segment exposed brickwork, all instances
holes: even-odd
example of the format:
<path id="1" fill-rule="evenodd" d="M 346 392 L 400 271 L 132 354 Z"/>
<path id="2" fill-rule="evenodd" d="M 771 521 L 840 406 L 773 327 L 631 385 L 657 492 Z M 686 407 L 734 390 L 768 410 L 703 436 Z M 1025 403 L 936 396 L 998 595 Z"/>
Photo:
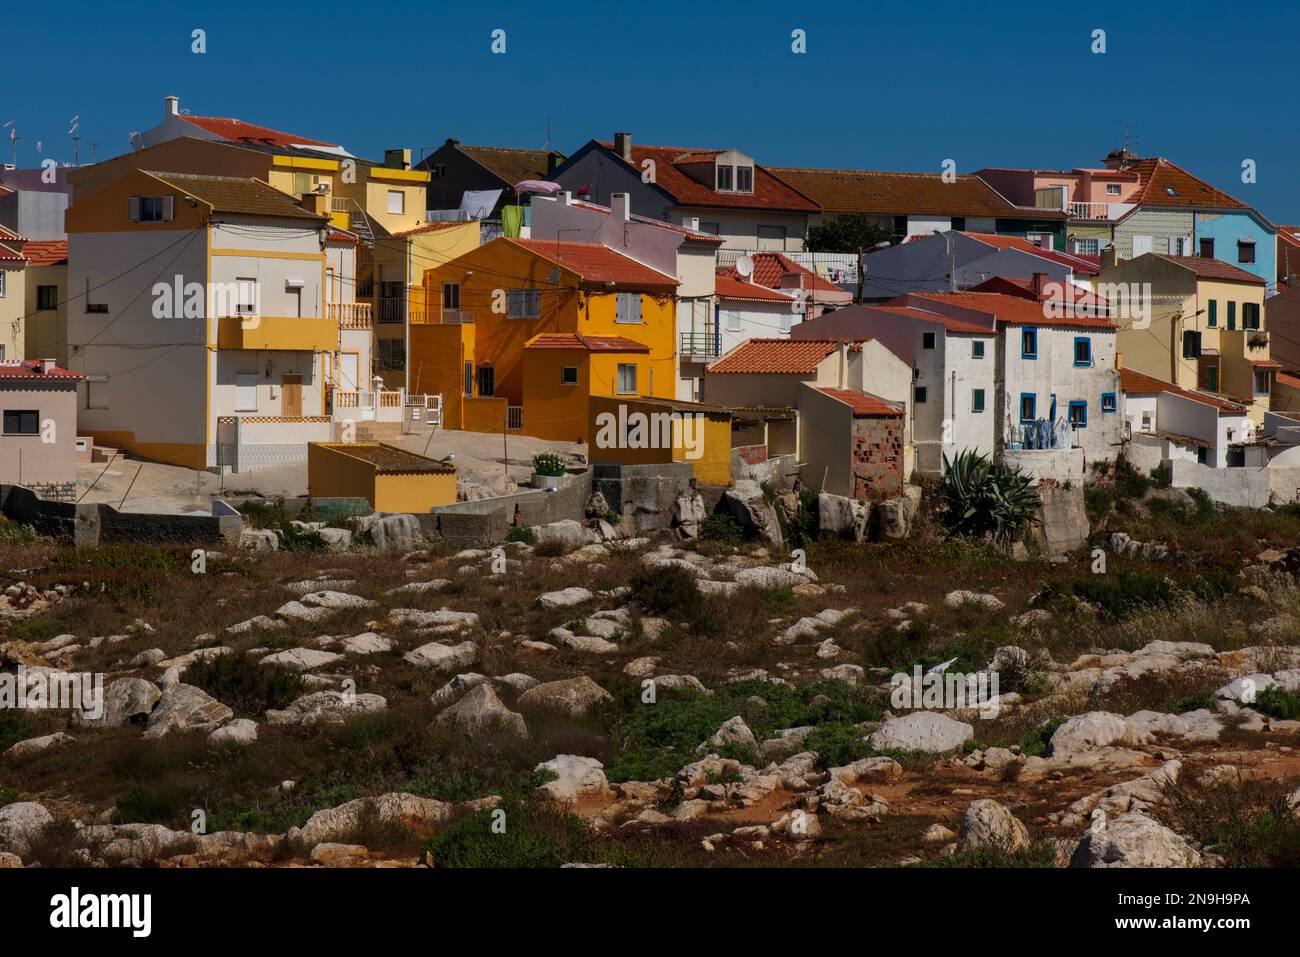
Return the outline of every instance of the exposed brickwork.
<path id="1" fill-rule="evenodd" d="M 750 465 L 760 464 L 766 461 L 768 457 L 766 445 L 753 445 L 749 446 L 738 447 L 732 450 L 745 462 Z"/>
<path id="2" fill-rule="evenodd" d="M 853 498 L 876 500 L 902 495 L 904 480 L 903 470 L 904 458 L 903 448 L 904 428 L 904 417 L 900 414 L 895 416 L 858 416 L 854 418 L 852 437 L 852 466 L 854 478 Z"/>

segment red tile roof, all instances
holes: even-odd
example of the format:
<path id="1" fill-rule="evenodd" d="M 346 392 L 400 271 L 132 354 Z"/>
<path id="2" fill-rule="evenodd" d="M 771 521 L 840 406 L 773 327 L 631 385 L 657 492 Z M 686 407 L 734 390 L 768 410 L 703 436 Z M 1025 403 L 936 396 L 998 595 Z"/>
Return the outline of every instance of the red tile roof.
<path id="1" fill-rule="evenodd" d="M 465 221 L 453 220 L 428 223 L 390 234 L 393 238 L 403 238 L 415 235 L 441 231 L 459 226 L 465 225 Z"/>
<path id="2" fill-rule="evenodd" d="M 976 240 L 1002 250 L 1013 249 L 1039 256 L 1041 258 L 1067 266 L 1074 271 L 1088 275 L 1097 275 L 1100 271 L 1099 258 L 1089 258 L 1042 248 L 1024 237 L 968 231 L 965 235 Z"/>
<path id="3" fill-rule="evenodd" d="M 754 264 L 753 282 L 774 289 L 781 289 L 783 277 L 790 274 L 803 276 L 804 288 L 820 292 L 843 293 L 844 290 L 779 252 L 758 252 L 750 254 Z M 718 271 L 734 277 L 741 278 L 734 265 Z"/>
<path id="4" fill-rule="evenodd" d="M 1151 255 L 1187 268 L 1199 278 L 1248 283 L 1259 285 L 1266 285 L 1265 279 L 1231 264 L 1221 260 L 1196 256 L 1178 256 L 1152 252 Z"/>
<path id="5" fill-rule="evenodd" d="M 1138 173 L 1142 185 L 1127 201 L 1139 205 L 1249 209 L 1246 204 L 1219 190 L 1162 157 L 1138 159 L 1126 168 Z"/>
<path id="6" fill-rule="evenodd" d="M 1073 315 L 1049 318 L 1043 304 L 1015 296 L 993 293 L 971 292 L 937 293 L 923 292 L 908 294 L 907 298 L 910 305 L 917 305 L 917 300 L 948 304 L 985 313 L 994 316 L 999 323 L 1006 325 L 1055 325 L 1071 327 L 1116 330 L 1117 326 L 1107 318 Z"/>
<path id="7" fill-rule="evenodd" d="M 1094 306 L 1099 309 L 1108 308 L 1106 299 L 1071 282 L 1050 282 L 1044 285 L 1045 301 L 1062 301 L 1070 305 L 1085 305 Z M 1014 295 L 1033 301 L 1038 301 L 1033 289 L 1033 280 L 1019 277 L 994 276 L 971 288 L 971 292 L 990 292 Z"/>
<path id="8" fill-rule="evenodd" d="M 66 263 L 68 258 L 68 244 L 66 240 L 58 241 L 28 241 L 24 247 L 24 254 L 31 266 L 42 266 Z"/>
<path id="9" fill-rule="evenodd" d="M 707 372 L 714 373 L 754 374 L 758 373 L 807 375 L 815 372 L 819 364 L 839 348 L 840 340 L 759 338 L 749 340 L 732 349 L 709 366 Z"/>
<path id="10" fill-rule="evenodd" d="M 791 296 L 785 295 L 767 287 L 753 282 L 747 282 L 727 272 L 719 271 L 715 277 L 715 293 L 720 299 L 737 300 L 747 300 L 782 303 L 789 307 L 794 300 Z"/>
<path id="11" fill-rule="evenodd" d="M 754 164 L 753 193 L 721 192 L 693 178 L 677 165 L 712 161 L 723 150 L 701 150 L 678 147 L 636 145 L 631 146 L 632 168 L 640 175 L 643 171 L 642 163 L 648 159 L 654 161 L 655 185 L 668 193 L 682 206 L 768 209 L 801 212 L 818 212 L 821 208 L 808 196 L 759 165 Z M 600 145 L 617 157 L 611 142 L 601 140 Z"/>
<path id="12" fill-rule="evenodd" d="M 587 283 L 613 283 L 619 286 L 646 288 L 673 289 L 679 285 L 676 279 L 600 244 L 544 240 L 507 238 L 502 241 L 518 244 L 531 252 L 575 272 Z"/>
<path id="13" fill-rule="evenodd" d="M 649 346 L 620 336 L 595 336 L 572 333 L 547 333 L 536 336 L 524 346 L 529 349 L 578 350 L 593 352 L 646 353 L 651 351 Z"/>
<path id="14" fill-rule="evenodd" d="M 1163 380 L 1126 368 L 1120 368 L 1121 386 L 1125 393 L 1155 393 L 1166 392 L 1184 397 L 1217 408 L 1220 414 L 1230 414 L 1239 415 L 1247 413 L 1246 407 L 1211 394 L 1182 388 Z"/>
<path id="15" fill-rule="evenodd" d="M 300 145 L 338 148 L 338 144 L 308 138 L 232 118 L 228 118 L 182 115 L 181 118 L 198 127 L 229 141 L 236 142 L 245 142 L 280 147 Z"/>
<path id="16" fill-rule="evenodd" d="M 903 406 L 862 391 L 824 387 L 819 387 L 819 391 L 851 406 L 855 417 L 870 416 L 901 416 L 904 412 Z"/>
<path id="17" fill-rule="evenodd" d="M 1279 371 L 1282 367 L 1280 363 L 1271 359 L 1266 360 L 1253 360 L 1251 365 L 1257 368 L 1279 369 Z"/>
<path id="18" fill-rule="evenodd" d="M 896 304 L 898 300 L 892 300 L 885 304 L 867 307 L 873 311 L 879 311 L 914 319 L 942 324 L 947 332 L 995 335 L 995 330 L 989 326 L 970 321 L 966 321 L 949 316 L 903 305 Z"/>
<path id="19" fill-rule="evenodd" d="M 1016 218 L 1063 219 L 1065 214 L 1059 210 L 1041 209 L 1028 210 L 1017 207 L 977 176 L 968 174 L 957 175 L 952 182 L 945 182 L 941 173 L 893 172 L 861 170 L 770 167 L 770 172 L 821 205 L 826 212 L 893 215 L 996 216 Z"/>
<path id="20" fill-rule="evenodd" d="M 39 360 L 0 360 L 0 379 L 60 379 L 79 380 L 83 378 L 82 374 L 54 366 L 47 372 L 40 372 L 41 364 Z"/>
<path id="21" fill-rule="evenodd" d="M 1285 385 L 1289 387 L 1300 389 L 1300 375 L 1287 372 L 1278 372 L 1276 378 L 1277 383 Z"/>

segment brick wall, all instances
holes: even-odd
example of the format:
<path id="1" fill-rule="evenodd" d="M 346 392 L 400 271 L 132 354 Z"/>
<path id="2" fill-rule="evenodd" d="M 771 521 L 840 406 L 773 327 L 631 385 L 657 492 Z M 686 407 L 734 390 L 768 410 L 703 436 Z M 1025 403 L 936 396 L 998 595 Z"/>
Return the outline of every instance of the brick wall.
<path id="1" fill-rule="evenodd" d="M 876 500 L 898 496 L 902 493 L 904 481 L 903 469 L 904 463 L 904 421 L 902 415 L 892 416 L 856 416 L 853 421 L 852 446 L 852 469 L 854 477 L 853 498 Z"/>

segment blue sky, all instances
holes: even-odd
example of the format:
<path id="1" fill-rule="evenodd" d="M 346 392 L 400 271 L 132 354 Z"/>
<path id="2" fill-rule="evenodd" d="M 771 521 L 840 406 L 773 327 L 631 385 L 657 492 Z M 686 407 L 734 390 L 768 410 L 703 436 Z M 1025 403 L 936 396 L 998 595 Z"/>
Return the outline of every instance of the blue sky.
<path id="1" fill-rule="evenodd" d="M 1085 4 L 940 2 L 808 4 L 765 2 L 428 2 L 271 4 L 73 3 L 9 3 L 1 17 L 6 80 L 0 98 L 0 121 L 17 121 L 20 166 L 36 164 L 35 140 L 44 140 L 44 156 L 72 160 L 67 120 L 80 114 L 83 161 L 128 150 L 128 133 L 157 124 L 168 93 L 196 114 L 232 116 L 340 143 L 359 155 L 379 157 L 386 146 L 429 147 L 453 136 L 467 143 L 540 148 L 546 140 L 549 115 L 553 147 L 570 153 L 587 140 L 627 129 L 641 143 L 740 148 L 767 164 L 937 171 L 948 157 L 964 172 L 985 166 L 1062 167 L 1097 165 L 1135 123 L 1138 153 L 1167 157 L 1257 208 L 1274 222 L 1300 222 L 1300 124 L 1295 122 L 1292 65 L 1300 12 L 1282 3 Z M 791 53 L 791 31 L 806 30 L 807 53 Z M 506 30 L 506 54 L 491 53 L 491 31 Z M 1242 160 L 1256 160 L 1257 183 L 1241 183 Z M 191 53 L 191 30 L 207 33 L 207 53 Z M 1106 53 L 1091 53 L 1093 29 L 1106 30 Z"/>

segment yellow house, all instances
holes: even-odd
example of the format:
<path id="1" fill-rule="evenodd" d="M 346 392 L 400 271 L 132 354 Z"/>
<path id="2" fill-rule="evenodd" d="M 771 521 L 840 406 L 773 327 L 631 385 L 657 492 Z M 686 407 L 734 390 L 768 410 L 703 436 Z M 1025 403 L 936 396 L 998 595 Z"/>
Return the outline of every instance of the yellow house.
<path id="1" fill-rule="evenodd" d="M 543 438 L 573 441 L 589 440 L 587 400 L 591 395 L 672 398 L 675 392 L 674 294 L 678 280 L 599 244 L 500 238 L 424 275 L 426 311 L 412 326 L 408 368 L 412 393 L 442 393 L 444 427 L 477 431 L 513 430 Z"/>
<path id="2" fill-rule="evenodd" d="M 455 503 L 457 479 L 455 466 L 389 444 L 368 442 L 354 443 L 313 442 L 308 445 L 308 477 L 309 495 L 313 498 L 344 497 L 366 498 L 377 512 L 426 512 L 435 507 Z"/>
<path id="3" fill-rule="evenodd" d="M 1190 389 L 1219 394 L 1249 407 L 1252 420 L 1263 423 L 1279 364 L 1272 360 L 1264 313 L 1266 280 L 1228 263 L 1210 258 L 1147 253 L 1104 269 L 1094 281 L 1094 291 L 1110 303 L 1120 328 L 1117 345 L 1124 367 Z"/>
<path id="4" fill-rule="evenodd" d="M 25 319 L 27 313 L 25 269 L 28 261 L 22 250 L 26 240 L 21 236 L 0 224 L 0 359 L 24 359 Z"/>
<path id="5" fill-rule="evenodd" d="M 719 406 L 684 401 L 642 397 L 628 399 L 594 395 L 590 397 L 588 430 L 591 444 L 590 461 L 595 462 L 617 462 L 624 465 L 687 463 L 692 464 L 694 477 L 704 484 L 731 485 L 732 412 Z"/>

